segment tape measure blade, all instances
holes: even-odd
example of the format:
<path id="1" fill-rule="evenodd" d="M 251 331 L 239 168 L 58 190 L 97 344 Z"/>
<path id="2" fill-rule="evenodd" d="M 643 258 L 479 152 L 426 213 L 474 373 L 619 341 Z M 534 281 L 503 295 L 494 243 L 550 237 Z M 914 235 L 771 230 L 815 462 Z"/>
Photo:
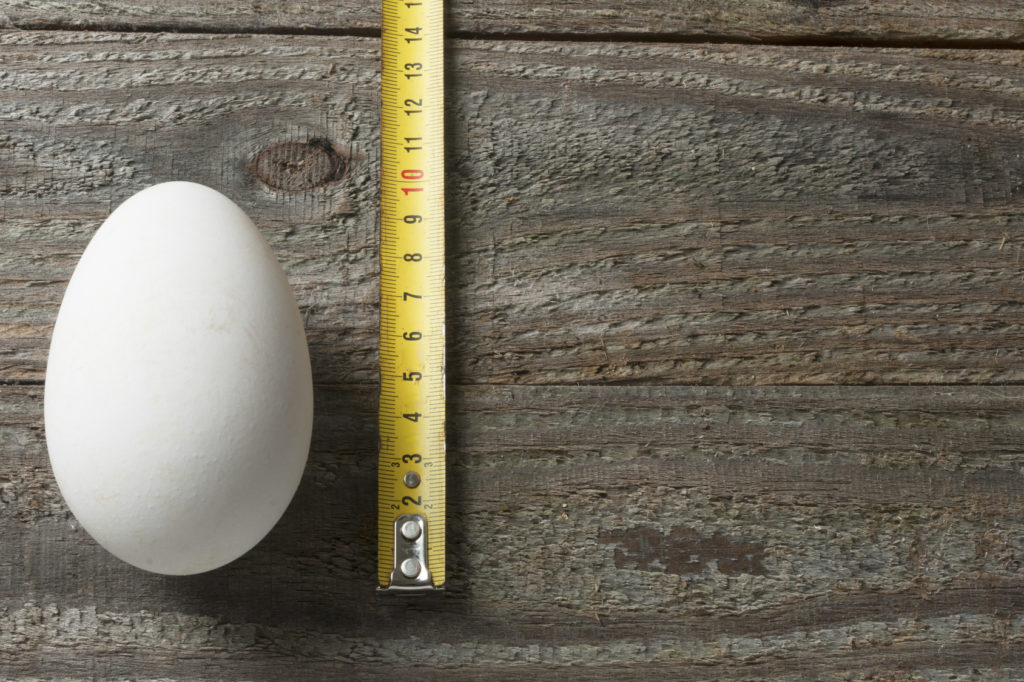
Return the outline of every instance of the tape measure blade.
<path id="1" fill-rule="evenodd" d="M 443 0 L 382 0 L 381 227 L 380 448 L 378 486 L 378 584 L 384 591 L 406 591 L 421 587 L 428 590 L 442 586 L 445 580 L 444 285 Z M 401 518 L 423 532 L 410 541 L 395 529 Z M 425 565 L 412 569 L 415 560 Z"/>

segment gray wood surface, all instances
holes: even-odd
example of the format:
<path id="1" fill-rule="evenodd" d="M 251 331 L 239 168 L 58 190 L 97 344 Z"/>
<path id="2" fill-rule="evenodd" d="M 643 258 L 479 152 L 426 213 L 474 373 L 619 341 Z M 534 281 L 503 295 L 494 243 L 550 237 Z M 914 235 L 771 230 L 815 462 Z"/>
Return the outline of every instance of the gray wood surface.
<path id="1" fill-rule="evenodd" d="M 615 34 L 668 38 L 795 42 L 812 40 L 848 43 L 912 43 L 923 41 L 941 43 L 1019 45 L 1024 42 L 1024 5 L 1014 0 L 652 0 L 570 2 L 514 0 L 452 0 L 445 4 L 448 30 L 468 34 L 520 34 L 589 36 Z M 71 29 L 305 33 L 315 32 L 376 31 L 380 26 L 379 3 L 353 0 L 329 0 L 322 2 L 255 2 L 251 0 L 220 0 L 211 3 L 194 0 L 99 0 L 70 2 L 49 0 L 0 0 L 0 27 Z"/>
<path id="2" fill-rule="evenodd" d="M 1024 53 L 940 52 L 777 47 L 463 42 L 452 49 L 449 117 L 451 376 L 453 383 L 642 383 L 679 384 L 996 383 L 1024 380 L 1020 277 L 1024 111 Z M 29 33 L 3 33 L 0 174 L 5 229 L 0 234 L 5 313 L 0 322 L 0 380 L 41 381 L 51 326 L 67 279 L 89 236 L 114 206 L 148 183 L 177 178 L 207 183 L 233 197 L 256 218 L 287 269 L 305 313 L 318 381 L 374 384 L 376 341 L 377 43 L 374 39 Z M 286 169 L 302 166 L 321 175 L 291 176 Z M 274 163 L 282 153 L 304 163 Z"/>
<path id="3" fill-rule="evenodd" d="M 449 73 L 450 584 L 444 599 L 382 601 L 373 594 L 377 253 L 378 42 L 368 37 L 0 31 L 0 628 L 0 679 L 454 680 L 537 679 L 1017 680 L 1024 677 L 1024 400 L 1021 295 L 1024 53 L 1007 50 L 913 50 L 494 40 L 453 42 Z M 306 317 L 318 394 L 314 445 L 303 485 L 281 524 L 254 551 L 222 570 L 184 579 L 132 570 L 98 548 L 68 515 L 47 464 L 41 405 L 48 335 L 67 279 L 90 236 L 117 202 L 150 183 L 171 179 L 203 181 L 233 197 L 252 215 L 279 255 Z"/>
<path id="4" fill-rule="evenodd" d="M 1024 555 L 1022 387 L 761 387 L 471 386 L 455 388 L 451 395 L 450 584 L 444 599 L 402 602 L 374 599 L 374 438 L 373 387 L 320 386 L 312 458 L 298 496 L 278 527 L 255 550 L 226 568 L 199 577 L 165 578 L 139 572 L 104 553 L 79 529 L 62 504 L 48 469 L 38 421 L 41 388 L 5 387 L 0 402 L 4 451 L 12 465 L 0 486 L 1 576 L 9 588 L 0 612 L 0 664 L 12 678 L 62 670 L 71 675 L 280 680 L 345 672 L 357 678 L 387 674 L 397 679 L 566 679 L 571 677 L 631 679 L 656 672 L 672 679 L 937 679 L 940 671 L 957 679 L 1018 679 L 1024 672 L 1021 559 Z"/>

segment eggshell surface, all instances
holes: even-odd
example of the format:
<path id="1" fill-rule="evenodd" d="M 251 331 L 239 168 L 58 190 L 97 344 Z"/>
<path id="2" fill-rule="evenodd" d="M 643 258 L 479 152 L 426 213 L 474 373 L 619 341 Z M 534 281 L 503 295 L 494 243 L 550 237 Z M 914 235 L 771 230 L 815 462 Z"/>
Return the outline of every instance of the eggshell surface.
<path id="1" fill-rule="evenodd" d="M 297 488 L 307 459 L 312 427 L 313 402 L 311 370 L 302 321 L 292 290 L 274 255 L 244 211 L 220 193 L 195 183 L 171 182 L 144 189 L 117 208 L 94 235 L 71 278 L 53 332 L 46 374 L 44 409 L 47 444 L 56 481 L 73 515 L 97 542 L 119 558 L 141 568 L 165 574 L 192 574 L 216 568 L 237 558 L 258 543 L 279 520 Z"/>

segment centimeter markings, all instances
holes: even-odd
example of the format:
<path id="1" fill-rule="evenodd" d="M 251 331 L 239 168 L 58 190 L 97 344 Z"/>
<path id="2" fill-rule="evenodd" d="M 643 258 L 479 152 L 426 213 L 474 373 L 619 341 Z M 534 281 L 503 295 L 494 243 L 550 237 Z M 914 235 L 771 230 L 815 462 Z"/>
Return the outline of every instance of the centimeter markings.
<path id="1" fill-rule="evenodd" d="M 380 335 L 381 388 L 379 414 L 380 448 L 378 467 L 378 582 L 381 589 L 389 586 L 394 565 L 395 520 L 402 514 L 416 514 L 425 518 L 427 533 L 426 562 L 435 588 L 445 583 L 445 394 L 444 279 L 443 0 L 382 0 L 381 210 L 380 225 L 381 280 Z"/>

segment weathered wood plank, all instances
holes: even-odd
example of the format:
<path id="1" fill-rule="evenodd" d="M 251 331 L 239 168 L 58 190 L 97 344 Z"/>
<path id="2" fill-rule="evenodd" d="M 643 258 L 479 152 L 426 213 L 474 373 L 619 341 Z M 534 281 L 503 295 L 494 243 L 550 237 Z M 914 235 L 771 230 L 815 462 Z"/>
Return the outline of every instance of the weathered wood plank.
<path id="1" fill-rule="evenodd" d="M 1020 225 L 1024 212 L 1024 53 L 760 47 L 455 42 L 450 59 L 450 378 L 455 383 L 688 383 L 709 384 L 999 383 L 1024 381 Z M 93 231 L 116 203 L 151 182 L 179 178 L 207 183 L 227 193 L 251 213 L 279 254 L 306 314 L 317 380 L 326 383 L 376 383 L 377 42 L 371 39 L 282 36 L 207 36 L 0 32 L 0 381 L 33 382 L 43 378 L 47 340 L 66 281 Z"/>
<path id="2" fill-rule="evenodd" d="M 482 679 L 520 675 L 563 680 L 569 665 L 588 678 L 618 678 L 648 672 L 678 679 L 862 679 L 899 669 L 922 680 L 981 668 L 992 679 L 1012 679 L 1024 673 L 1024 476 L 1024 387 L 614 387 L 457 387 L 451 396 L 450 591 L 444 599 L 404 602 L 374 598 L 374 401 L 371 387 L 318 387 L 314 452 L 298 495 L 280 525 L 254 551 L 222 570 L 186 578 L 160 577 L 137 571 L 101 551 L 70 518 L 49 474 L 41 425 L 41 387 L 0 388 L 0 443 L 7 462 L 0 485 L 0 675 L 15 679 L 61 672 L 70 676 L 275 680 L 345 672 L 360 680 L 386 671 L 397 679 Z"/>
<path id="3" fill-rule="evenodd" d="M 600 0 L 586 3 L 528 2 L 521 0 L 502 0 L 487 2 L 451 0 L 446 4 L 448 26 L 451 31 L 484 34 L 552 34 L 605 35 L 610 33 L 755 41 L 839 40 L 853 43 L 867 41 L 996 42 L 1019 45 L 1024 39 L 1024 9 L 1018 3 L 995 0 L 931 0 L 887 0 L 884 4 L 869 0 L 759 0 L 743 2 L 728 0 L 679 0 L 674 2 L 632 0 L 628 3 Z M 261 3 L 239 0 L 204 3 L 192 0 L 60 2 L 49 0 L 7 0 L 0 4 L 0 27 L 158 30 L 162 31 L 207 30 L 244 33 L 274 31 L 303 32 L 379 29 L 379 3 L 360 3 L 348 0 L 307 3 Z"/>

